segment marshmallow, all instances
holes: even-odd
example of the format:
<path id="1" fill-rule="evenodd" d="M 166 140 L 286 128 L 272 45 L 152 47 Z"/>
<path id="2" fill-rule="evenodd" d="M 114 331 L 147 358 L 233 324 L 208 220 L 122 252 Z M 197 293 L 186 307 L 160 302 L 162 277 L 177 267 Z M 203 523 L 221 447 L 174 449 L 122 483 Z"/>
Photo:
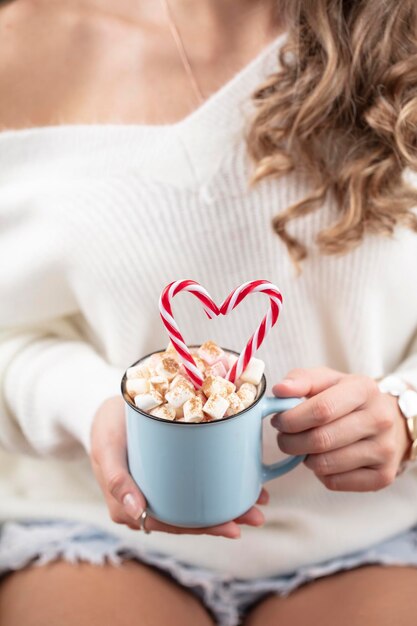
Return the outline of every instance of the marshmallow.
<path id="1" fill-rule="evenodd" d="M 206 368 L 206 363 L 195 354 L 192 354 L 195 363 L 197 367 L 204 376 Z M 183 363 L 182 362 L 179 369 L 179 373 L 183 376 L 188 377 L 188 373 Z"/>
<path id="2" fill-rule="evenodd" d="M 168 379 L 162 376 L 152 376 L 149 380 L 149 382 L 153 389 L 154 389 L 163 395 L 167 392 L 169 388 L 169 384 Z"/>
<path id="3" fill-rule="evenodd" d="M 138 364 L 133 366 L 127 369 L 126 374 L 127 379 L 142 378 L 147 378 L 151 375 L 150 374 L 148 366 L 144 363 L 140 363 Z"/>
<path id="4" fill-rule="evenodd" d="M 180 366 L 181 362 L 180 357 L 176 351 L 166 351 L 162 353 L 161 354 L 161 359 L 166 358 L 170 358 L 174 359 Z"/>
<path id="5" fill-rule="evenodd" d="M 212 376 L 210 375 L 205 378 L 202 385 L 202 389 L 206 396 L 210 397 L 211 395 L 216 394 L 226 397 L 230 394 L 234 392 L 236 388 L 233 383 L 222 378 L 218 376 Z"/>
<path id="6" fill-rule="evenodd" d="M 207 364 L 212 365 L 217 362 L 221 360 L 225 353 L 219 346 L 212 341 L 205 341 L 199 348 L 197 352 L 199 357 L 204 360 Z"/>
<path id="7" fill-rule="evenodd" d="M 231 354 L 230 353 L 226 355 L 228 368 L 229 369 L 235 364 L 238 359 L 237 355 Z"/>
<path id="8" fill-rule="evenodd" d="M 179 364 L 176 360 L 171 357 L 161 357 L 160 362 L 156 366 L 156 370 L 157 374 L 166 378 L 170 381 L 179 373 Z"/>
<path id="9" fill-rule="evenodd" d="M 187 384 L 180 382 L 176 386 L 168 391 L 165 396 L 165 400 L 169 403 L 176 408 L 182 407 L 186 401 L 194 397 L 195 395 L 194 390 L 190 388 Z"/>
<path id="10" fill-rule="evenodd" d="M 173 421 L 176 416 L 176 409 L 168 404 L 164 404 L 150 410 L 150 414 L 157 417 L 168 420 Z"/>
<path id="11" fill-rule="evenodd" d="M 148 411 L 162 404 L 163 400 L 162 395 L 157 391 L 152 389 L 148 392 L 143 394 L 139 394 L 135 396 L 134 401 L 136 406 L 144 411 Z"/>
<path id="12" fill-rule="evenodd" d="M 186 401 L 183 406 L 183 411 L 184 421 L 189 422 L 198 422 L 202 420 L 204 416 L 203 411 L 203 403 L 200 397 L 194 396 L 194 397 Z"/>
<path id="13" fill-rule="evenodd" d="M 184 421 L 183 418 L 183 406 L 180 406 L 175 408 L 176 416 L 176 420 L 180 421 Z"/>
<path id="14" fill-rule="evenodd" d="M 159 418 L 187 422 L 208 422 L 235 415 L 251 405 L 256 400 L 258 387 L 264 371 L 264 363 L 260 359 L 252 358 L 247 367 L 235 384 L 226 379 L 227 374 L 238 359 L 236 355 L 223 351 L 214 341 L 207 341 L 198 348 L 191 349 L 191 353 L 198 368 L 203 375 L 204 379 L 201 389 L 196 389 L 171 341 L 165 351 L 154 353 L 138 364 L 128 369 L 126 375 L 125 391 L 132 398 L 137 407 Z"/>
<path id="15" fill-rule="evenodd" d="M 226 352 L 222 358 L 221 358 L 219 362 L 222 363 L 226 371 L 228 371 L 229 367 L 229 356 Z"/>
<path id="16" fill-rule="evenodd" d="M 228 395 L 235 392 L 236 391 L 236 387 L 235 384 L 230 381 L 223 379 L 219 378 L 223 381 L 223 384 L 225 384 L 226 390 Z M 216 380 L 220 380 L 218 379 L 216 379 Z"/>
<path id="17" fill-rule="evenodd" d="M 234 415 L 240 412 L 241 411 L 245 408 L 243 403 L 237 393 L 232 393 L 227 396 L 228 403 L 229 401 L 229 406 L 225 414 L 226 417 Z"/>
<path id="18" fill-rule="evenodd" d="M 187 370 L 186 370 L 184 365 L 182 362 L 179 369 L 179 374 L 185 377 L 188 376 Z"/>
<path id="19" fill-rule="evenodd" d="M 200 371 L 200 372 L 204 374 L 206 370 L 206 366 L 207 364 L 198 356 L 193 354 L 192 356 L 197 367 Z"/>
<path id="20" fill-rule="evenodd" d="M 204 405 L 208 398 L 207 397 L 201 389 L 197 389 L 195 393 L 196 397 L 200 398 L 203 404 Z"/>
<path id="21" fill-rule="evenodd" d="M 220 361 L 206 368 L 205 373 L 206 376 L 210 375 L 225 378 L 227 371 L 222 361 Z"/>
<path id="22" fill-rule="evenodd" d="M 178 354 L 174 346 L 170 340 L 165 350 L 165 353 L 170 356 L 176 355 Z"/>
<path id="23" fill-rule="evenodd" d="M 241 381 L 251 383 L 254 385 L 258 385 L 261 381 L 264 371 L 265 367 L 265 363 L 261 360 L 256 358 L 251 358 L 247 367 L 242 373 L 240 377 Z"/>
<path id="24" fill-rule="evenodd" d="M 208 397 L 210 394 L 211 388 L 215 380 L 215 376 L 211 375 L 208 375 L 204 380 L 201 388 L 204 394 Z"/>
<path id="25" fill-rule="evenodd" d="M 203 411 L 214 420 L 218 420 L 222 418 L 229 406 L 229 401 L 224 397 L 218 394 L 212 394 L 209 398 L 203 407 Z"/>
<path id="26" fill-rule="evenodd" d="M 253 403 L 256 397 L 257 391 L 256 387 L 250 383 L 242 383 L 238 391 L 237 390 L 237 395 L 240 399 L 246 409 L 251 403 Z"/>
<path id="27" fill-rule="evenodd" d="M 189 379 L 184 376 L 180 374 L 177 374 L 172 380 L 169 385 L 170 389 L 172 389 L 179 383 L 181 383 L 187 385 L 190 389 L 194 390 L 194 386 L 193 384 Z"/>
<path id="28" fill-rule="evenodd" d="M 158 352 L 151 354 L 147 361 L 148 365 L 150 369 L 156 369 L 156 366 L 160 363 L 162 356 L 163 352 Z"/>
<path id="29" fill-rule="evenodd" d="M 134 378 L 126 380 L 126 390 L 128 394 L 133 399 L 136 395 L 143 394 L 149 391 L 150 386 L 149 379 L 145 378 Z"/>

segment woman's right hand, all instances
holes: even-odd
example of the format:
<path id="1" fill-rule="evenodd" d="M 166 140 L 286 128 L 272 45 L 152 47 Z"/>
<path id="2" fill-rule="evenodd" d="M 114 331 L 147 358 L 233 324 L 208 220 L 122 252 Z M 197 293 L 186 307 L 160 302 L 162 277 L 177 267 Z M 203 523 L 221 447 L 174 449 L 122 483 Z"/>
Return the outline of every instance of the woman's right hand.
<path id="1" fill-rule="evenodd" d="M 127 462 L 126 433 L 124 411 L 124 401 L 121 396 L 107 399 L 99 408 L 94 417 L 91 433 L 91 462 L 94 473 L 104 495 L 111 518 L 114 522 L 126 525 L 135 530 L 140 528 L 138 520 L 146 505 L 146 500 L 129 473 Z M 240 534 L 239 524 L 246 524 L 258 527 L 264 523 L 264 516 L 258 508 L 253 507 L 242 516 L 232 521 L 212 527 L 192 529 L 172 526 L 161 522 L 149 516 L 146 521 L 146 528 L 150 530 L 157 530 L 177 534 L 208 534 L 230 538 L 238 538 Z M 264 488 L 256 504 L 267 504 L 269 497 L 268 493 Z"/>

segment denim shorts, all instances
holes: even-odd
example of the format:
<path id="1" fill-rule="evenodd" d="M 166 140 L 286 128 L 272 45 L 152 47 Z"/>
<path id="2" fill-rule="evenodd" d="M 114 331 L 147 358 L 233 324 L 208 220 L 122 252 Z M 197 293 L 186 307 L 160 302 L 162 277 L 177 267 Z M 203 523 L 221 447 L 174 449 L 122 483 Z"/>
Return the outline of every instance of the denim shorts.
<path id="1" fill-rule="evenodd" d="M 97 565 L 108 563 L 116 566 L 128 559 L 134 559 L 152 566 L 164 572 L 181 585 L 187 588 L 201 600 L 219 626 L 237 626 L 251 607 L 264 597 L 272 593 L 281 596 L 286 596 L 302 584 L 330 574 L 368 564 L 417 566 L 417 526 L 363 550 L 311 565 L 302 567 L 290 574 L 246 580 L 232 578 L 228 575 L 189 565 L 167 555 L 126 546 L 121 538 L 95 527 L 78 522 L 47 519 L 42 521 L 6 522 L 0 528 L 0 576 L 30 566 L 40 566 L 60 558 L 72 563 L 84 561 Z"/>

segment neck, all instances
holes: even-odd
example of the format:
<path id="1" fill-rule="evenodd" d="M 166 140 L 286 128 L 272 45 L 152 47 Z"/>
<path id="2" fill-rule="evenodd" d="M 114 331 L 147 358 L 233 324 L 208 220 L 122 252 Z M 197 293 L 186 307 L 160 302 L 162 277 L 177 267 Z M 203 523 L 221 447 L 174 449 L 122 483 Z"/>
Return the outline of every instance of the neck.
<path id="1" fill-rule="evenodd" d="M 240 44 L 247 48 L 261 46 L 276 37 L 283 27 L 280 11 L 280 0 L 135 0 L 88 0 L 87 6 L 107 12 L 131 23 L 140 23 L 148 29 L 153 28 L 166 20 L 161 4 L 166 2 L 173 19 L 184 37 L 194 49 L 199 49 L 200 44 L 203 48 L 208 41 L 207 48 L 215 53 L 230 49 L 236 49 Z"/>
<path id="2" fill-rule="evenodd" d="M 162 0 L 168 4 L 171 14 L 180 25 L 191 24 L 196 31 L 203 32 L 217 32 L 220 36 L 224 33 L 233 38 L 235 33 L 244 39 L 248 30 L 257 30 L 261 38 L 267 39 L 276 35 L 280 25 L 279 10 L 279 0 Z"/>
<path id="3" fill-rule="evenodd" d="M 209 15 L 216 16 L 220 18 L 237 17 L 243 13 L 246 14 L 249 12 L 256 11 L 271 5 L 275 3 L 268 0 L 168 0 L 171 7 L 180 15 L 192 14 L 195 15 Z"/>

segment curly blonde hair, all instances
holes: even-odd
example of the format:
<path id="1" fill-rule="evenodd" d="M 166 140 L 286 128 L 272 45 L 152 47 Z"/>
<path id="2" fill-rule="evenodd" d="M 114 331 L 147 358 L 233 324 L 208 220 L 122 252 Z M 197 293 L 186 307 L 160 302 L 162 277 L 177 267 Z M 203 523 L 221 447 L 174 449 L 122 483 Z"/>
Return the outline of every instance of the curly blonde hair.
<path id="1" fill-rule="evenodd" d="M 253 94 L 255 113 L 246 137 L 249 153 L 255 165 L 250 182 L 252 186 L 265 177 L 280 177 L 295 170 L 305 172 L 312 185 L 311 193 L 299 202 L 288 207 L 273 219 L 273 229 L 285 243 L 296 267 L 307 255 L 307 247 L 287 232 L 288 221 L 319 209 L 329 193 L 333 195 L 340 216 L 335 223 L 317 234 L 316 243 L 322 254 L 346 253 L 359 244 L 365 233 L 391 235 L 398 224 L 417 232 L 417 216 L 411 209 L 417 205 L 417 190 L 405 181 L 402 174 L 406 166 L 417 171 L 417 0 L 278 0 L 287 28 L 287 38 L 279 53 L 279 67 Z"/>

